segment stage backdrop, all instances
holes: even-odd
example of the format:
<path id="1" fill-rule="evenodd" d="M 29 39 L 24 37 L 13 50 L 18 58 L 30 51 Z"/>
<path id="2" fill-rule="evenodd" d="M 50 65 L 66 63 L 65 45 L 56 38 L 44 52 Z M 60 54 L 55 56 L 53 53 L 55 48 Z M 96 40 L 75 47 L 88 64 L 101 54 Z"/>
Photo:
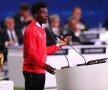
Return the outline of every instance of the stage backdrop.
<path id="1" fill-rule="evenodd" d="M 27 2 L 31 7 L 32 3 L 40 1 L 44 1 L 48 3 L 49 9 L 49 14 L 52 15 L 50 14 L 54 14 L 56 13 L 60 15 L 60 16 L 63 24 L 67 18 L 67 17 L 71 15 L 71 11 L 73 7 L 78 6 L 80 6 L 83 10 L 83 17 L 88 23 L 90 27 L 98 27 L 98 25 L 101 21 L 101 24 L 108 16 L 108 11 L 107 13 L 108 4 L 107 6 L 108 0 L 2 0 L 0 3 L 0 21 L 1 21 L 7 16 L 11 16 L 12 14 L 12 16 L 16 14 L 18 12 L 20 3 L 25 2 Z"/>

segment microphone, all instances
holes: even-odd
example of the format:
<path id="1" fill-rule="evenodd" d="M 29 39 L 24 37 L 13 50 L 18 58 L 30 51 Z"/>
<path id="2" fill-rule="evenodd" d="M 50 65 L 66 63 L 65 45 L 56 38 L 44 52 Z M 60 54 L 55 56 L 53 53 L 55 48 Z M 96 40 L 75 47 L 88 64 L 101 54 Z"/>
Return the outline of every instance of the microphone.
<path id="1" fill-rule="evenodd" d="M 62 40 L 63 42 L 64 40 L 64 39 L 55 34 L 54 35 L 54 36 Z"/>
<path id="2" fill-rule="evenodd" d="M 69 44 L 73 50 L 77 52 L 84 60 L 85 63 L 83 64 L 78 64 L 77 66 L 90 65 L 97 64 L 104 63 L 108 62 L 108 59 L 107 61 L 108 58 L 96 59 L 98 60 L 92 60 L 87 62 L 87 61 L 83 55 L 79 52 L 70 44 Z M 65 40 L 60 37 L 54 34 L 56 37 L 64 41 Z"/>
<path id="3" fill-rule="evenodd" d="M 83 58 L 85 63 L 84 62 L 85 66 L 87 64 L 86 60 L 87 61 L 83 55 L 79 52 L 70 44 L 68 45 L 71 46 L 72 49 L 76 52 Z M 64 39 L 63 39 L 55 34 L 54 34 L 56 37 L 64 41 Z"/>
<path id="4" fill-rule="evenodd" d="M 60 46 L 61 46 L 57 39 L 56 38 L 55 34 L 53 32 L 50 24 L 50 20 L 48 16 L 49 28 L 51 29 L 49 31 L 52 37 L 59 45 Z M 62 47 L 61 48 L 61 49 L 66 59 L 68 66 L 61 67 L 61 69 L 70 68 L 70 64 L 68 59 Z M 59 37 L 59 36 L 58 35 L 58 37 Z M 63 39 L 62 38 L 62 40 L 63 40 Z"/>

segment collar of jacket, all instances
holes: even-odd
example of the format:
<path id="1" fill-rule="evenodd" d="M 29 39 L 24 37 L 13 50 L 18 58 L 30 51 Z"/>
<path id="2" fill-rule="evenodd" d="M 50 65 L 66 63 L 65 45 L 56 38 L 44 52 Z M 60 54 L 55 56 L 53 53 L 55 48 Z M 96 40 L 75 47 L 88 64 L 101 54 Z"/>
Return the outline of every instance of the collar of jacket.
<path id="1" fill-rule="evenodd" d="M 38 27 L 42 27 L 37 21 L 36 24 Z"/>
<path id="2" fill-rule="evenodd" d="M 35 20 L 32 21 L 34 22 L 36 26 L 41 27 L 43 30 L 43 27 L 39 24 L 40 23 Z"/>

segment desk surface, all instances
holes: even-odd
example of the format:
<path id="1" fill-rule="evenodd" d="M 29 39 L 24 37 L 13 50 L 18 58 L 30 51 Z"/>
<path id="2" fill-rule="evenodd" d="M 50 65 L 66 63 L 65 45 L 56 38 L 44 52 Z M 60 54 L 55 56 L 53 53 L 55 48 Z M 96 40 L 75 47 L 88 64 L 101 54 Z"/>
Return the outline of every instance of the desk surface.
<path id="1" fill-rule="evenodd" d="M 108 45 L 71 45 L 76 48 L 77 48 L 90 47 L 108 47 Z M 22 46 L 18 46 L 14 47 L 13 46 L 11 47 L 7 47 L 10 49 L 22 49 L 23 48 L 23 44 Z M 64 48 L 72 48 L 68 45 L 66 46 L 62 47 Z"/>

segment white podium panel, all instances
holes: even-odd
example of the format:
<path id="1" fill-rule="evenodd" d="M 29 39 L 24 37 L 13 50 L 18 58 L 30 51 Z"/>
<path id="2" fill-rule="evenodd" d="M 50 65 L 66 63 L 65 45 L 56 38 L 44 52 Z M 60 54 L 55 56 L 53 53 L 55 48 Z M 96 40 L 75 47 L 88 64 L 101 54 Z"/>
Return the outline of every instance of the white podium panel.
<path id="1" fill-rule="evenodd" d="M 57 86 L 58 90 L 108 90 L 108 63 L 103 63 L 105 64 L 98 64 L 86 66 L 82 66 L 71 68 L 66 69 L 56 70 L 56 76 Z"/>
<path id="2" fill-rule="evenodd" d="M 0 90 L 14 90 L 14 85 L 12 81 L 0 81 Z"/>

